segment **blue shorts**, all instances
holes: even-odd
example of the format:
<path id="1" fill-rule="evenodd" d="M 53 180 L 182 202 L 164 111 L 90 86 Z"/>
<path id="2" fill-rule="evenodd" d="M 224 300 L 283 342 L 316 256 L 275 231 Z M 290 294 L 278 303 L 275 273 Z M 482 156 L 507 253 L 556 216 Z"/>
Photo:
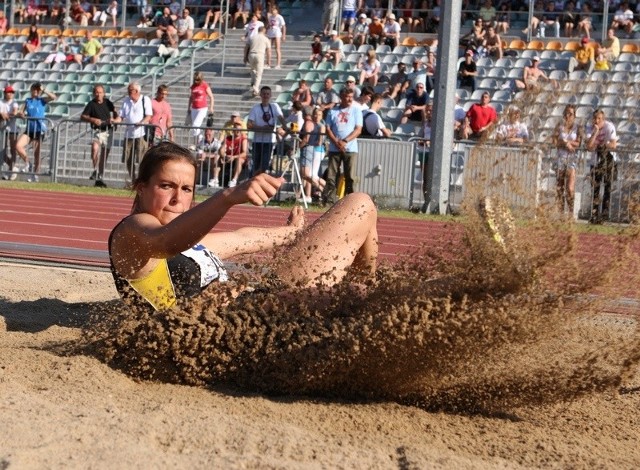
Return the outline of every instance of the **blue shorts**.
<path id="1" fill-rule="evenodd" d="M 356 11 L 354 10 L 343 10 L 342 15 L 342 19 L 346 20 L 355 19 L 356 17 Z"/>

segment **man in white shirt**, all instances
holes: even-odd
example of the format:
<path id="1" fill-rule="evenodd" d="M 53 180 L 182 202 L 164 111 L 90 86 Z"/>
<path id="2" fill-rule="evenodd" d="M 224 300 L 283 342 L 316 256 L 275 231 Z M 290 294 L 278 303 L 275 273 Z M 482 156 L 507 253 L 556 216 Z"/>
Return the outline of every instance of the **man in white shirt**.
<path id="1" fill-rule="evenodd" d="M 128 97 L 124 99 L 118 117 L 114 122 L 126 124 L 124 144 L 123 159 L 125 163 L 132 182 L 135 178 L 137 165 L 141 159 L 146 150 L 145 129 L 145 125 L 149 123 L 153 114 L 151 101 L 148 97 L 141 95 L 141 85 L 135 81 L 128 84 Z"/>
<path id="2" fill-rule="evenodd" d="M 616 164 L 616 159 L 614 152 L 617 147 L 618 138 L 615 127 L 610 121 L 605 120 L 605 116 L 603 110 L 596 110 L 593 114 L 592 127 L 587 129 L 588 138 L 586 145 L 587 150 L 592 151 L 593 155 L 591 161 L 591 179 L 593 191 L 591 216 L 589 222 L 593 224 L 599 224 L 608 219 L 611 189 L 615 180 Z M 604 189 L 602 199 L 600 199 L 600 187 L 604 183 Z M 600 201 L 602 201 L 602 206 L 600 209 Z"/>
<path id="3" fill-rule="evenodd" d="M 185 8 L 182 12 L 182 16 L 176 20 L 176 29 L 179 40 L 190 39 L 193 37 L 193 33 L 195 26 L 194 19 L 190 15 L 190 11 Z"/>

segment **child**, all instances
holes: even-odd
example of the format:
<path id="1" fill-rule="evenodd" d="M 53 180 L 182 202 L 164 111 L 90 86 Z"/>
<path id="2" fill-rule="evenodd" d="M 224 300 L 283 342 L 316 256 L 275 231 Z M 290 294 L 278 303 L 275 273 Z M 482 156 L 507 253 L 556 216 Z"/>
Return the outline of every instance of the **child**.
<path id="1" fill-rule="evenodd" d="M 322 47 L 321 39 L 321 35 L 316 34 L 311 45 L 312 54 L 309 59 L 313 64 L 313 67 L 316 68 L 319 63 L 323 60 Z"/>

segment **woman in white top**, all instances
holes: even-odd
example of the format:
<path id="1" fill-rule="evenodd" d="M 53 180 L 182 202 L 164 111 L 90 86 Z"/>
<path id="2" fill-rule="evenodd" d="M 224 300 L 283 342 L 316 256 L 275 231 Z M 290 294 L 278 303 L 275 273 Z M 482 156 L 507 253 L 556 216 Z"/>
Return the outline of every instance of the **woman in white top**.
<path id="1" fill-rule="evenodd" d="M 271 41 L 271 43 L 275 45 L 277 62 L 275 69 L 281 69 L 281 41 L 285 41 L 286 37 L 286 27 L 284 18 L 280 15 L 276 6 L 273 6 L 267 18 L 268 27 L 266 35 Z M 267 52 L 267 67 L 271 67 L 271 48 Z"/>
<path id="2" fill-rule="evenodd" d="M 367 57 L 365 61 L 360 64 L 361 70 L 359 84 L 361 86 L 366 83 L 374 87 L 377 85 L 379 77 L 380 67 L 380 63 L 376 57 L 376 53 L 374 49 L 369 49 L 367 52 Z"/>
<path id="3" fill-rule="evenodd" d="M 574 105 L 568 104 L 563 111 L 563 120 L 557 126 L 552 137 L 553 144 L 557 151 L 557 156 L 555 164 L 556 168 L 556 197 L 560 212 L 564 213 L 566 203 L 569 214 L 573 214 L 574 208 L 576 169 L 578 161 L 578 155 L 577 151 L 581 145 L 582 135 L 581 129 L 576 121 L 576 109 Z"/>

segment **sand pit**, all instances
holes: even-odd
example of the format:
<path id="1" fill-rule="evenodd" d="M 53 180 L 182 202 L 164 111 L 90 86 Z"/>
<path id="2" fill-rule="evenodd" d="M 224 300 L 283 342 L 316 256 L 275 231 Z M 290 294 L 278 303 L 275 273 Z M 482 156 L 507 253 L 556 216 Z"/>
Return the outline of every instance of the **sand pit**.
<path id="1" fill-rule="evenodd" d="M 392 374 L 379 373 L 375 380 L 395 380 L 397 385 L 381 384 L 380 389 L 398 399 L 344 400 L 333 384 L 300 381 L 313 384 L 311 397 L 298 394 L 268 395 L 229 385 L 197 386 L 137 380 L 86 354 L 69 354 L 69 346 L 78 343 L 90 312 L 112 312 L 117 296 L 109 273 L 4 264 L 0 266 L 1 286 L 0 316 L 0 468 L 257 468 L 547 468 L 637 468 L 640 464 L 640 376 L 633 370 L 620 385 L 598 369 L 601 357 L 593 358 L 592 366 L 566 370 L 567 358 L 558 357 L 557 382 L 539 374 L 523 375 L 523 370 L 505 370 L 518 364 L 517 360 L 484 372 L 486 389 L 437 376 L 439 385 L 421 405 L 401 404 L 415 394 L 417 377 L 400 380 Z M 637 334 L 634 317 L 597 316 L 581 320 L 582 333 L 592 336 L 584 342 L 607 347 Z M 459 405 L 464 394 L 480 393 L 487 392 L 494 405 L 491 410 L 462 406 L 462 413 L 446 409 L 447 398 Z M 536 385 L 540 387 L 560 386 L 561 392 L 543 391 L 544 400 L 529 389 Z M 234 376 L 238 381 L 258 386 L 271 376 L 267 373 L 254 383 L 244 375 Z M 425 366 L 415 358 L 396 357 L 397 362 Z M 509 378 L 522 389 L 522 394 L 509 392 Z M 362 376 L 350 386 L 369 386 Z M 452 362 L 464 376 L 466 366 Z M 580 387 L 600 389 L 581 394 Z M 532 366 L 525 361 L 520 367 Z"/>

